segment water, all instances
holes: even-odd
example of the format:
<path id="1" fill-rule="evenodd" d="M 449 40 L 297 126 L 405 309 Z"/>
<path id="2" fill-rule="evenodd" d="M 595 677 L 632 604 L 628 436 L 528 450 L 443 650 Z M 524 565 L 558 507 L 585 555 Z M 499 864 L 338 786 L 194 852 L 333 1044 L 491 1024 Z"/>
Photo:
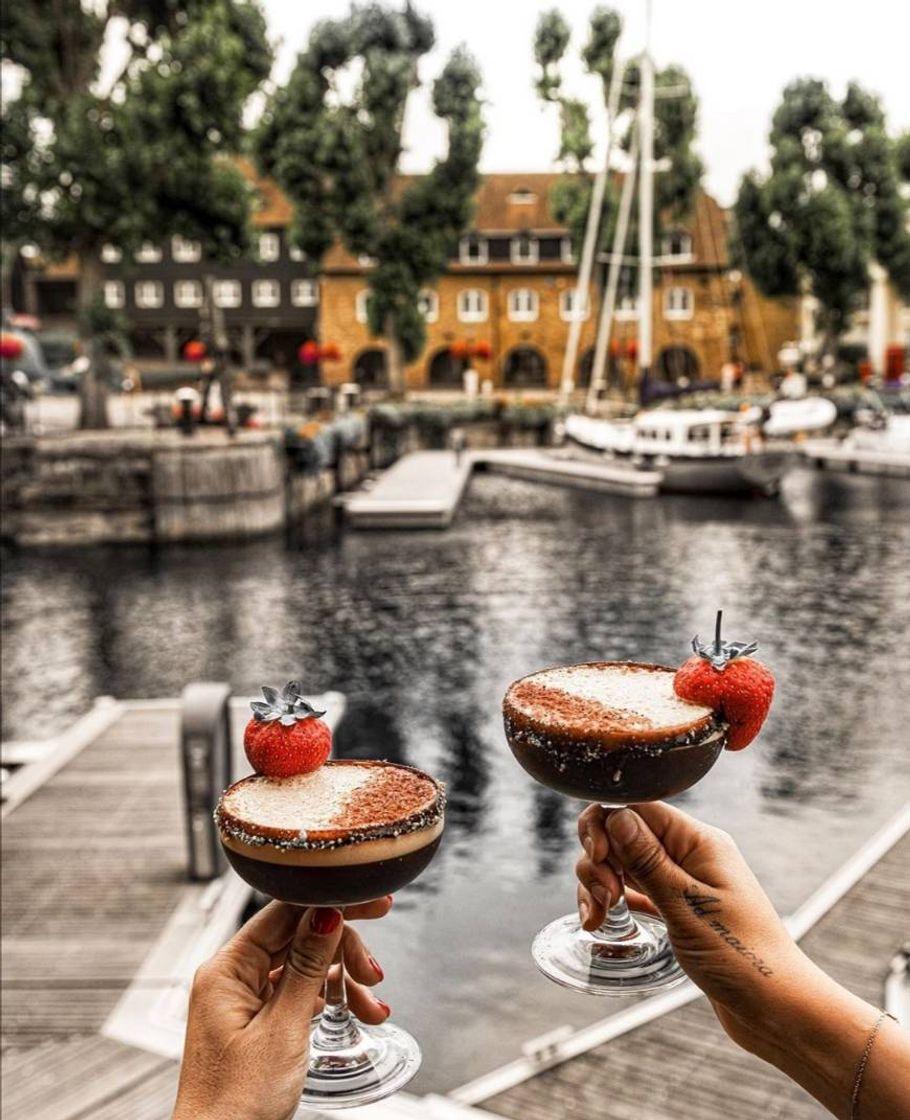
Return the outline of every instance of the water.
<path id="1" fill-rule="evenodd" d="M 364 931 L 388 976 L 382 992 L 400 1022 L 418 1034 L 426 1057 L 415 1091 L 446 1090 L 517 1055 L 521 1043 L 564 1023 L 583 1025 L 620 1005 L 567 993 L 536 975 L 528 946 L 539 925 L 574 905 L 575 804 L 534 784 L 513 761 L 503 741 L 498 702 L 511 679 L 548 664 L 603 657 L 679 662 L 694 631 L 709 633 L 721 605 L 729 638 L 757 638 L 779 681 L 774 709 L 760 740 L 743 754 L 725 755 L 703 783 L 679 799 L 689 811 L 732 832 L 781 910 L 796 906 L 910 796 L 906 727 L 910 722 L 910 482 L 804 473 L 789 478 L 781 502 L 736 503 L 684 498 L 633 501 L 478 476 L 453 529 L 441 534 L 335 534 L 330 521 L 311 522 L 301 539 L 222 547 L 6 556 L 3 580 L 3 737 L 34 738 L 82 713 L 97 693 L 128 697 L 175 695 L 191 678 L 226 679 L 240 692 L 300 675 L 313 691 L 336 688 L 347 693 L 349 709 L 337 735 L 337 755 L 399 759 L 429 769 L 450 783 L 448 840 L 427 875 L 400 895 L 390 918 Z"/>

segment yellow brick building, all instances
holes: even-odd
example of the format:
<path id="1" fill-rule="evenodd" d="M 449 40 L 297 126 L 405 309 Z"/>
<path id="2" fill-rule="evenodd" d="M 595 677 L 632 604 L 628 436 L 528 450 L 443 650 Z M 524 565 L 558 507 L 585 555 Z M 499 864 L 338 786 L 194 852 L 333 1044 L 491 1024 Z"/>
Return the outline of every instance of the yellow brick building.
<path id="1" fill-rule="evenodd" d="M 422 295 L 428 337 L 424 352 L 405 371 L 409 389 L 460 388 L 464 361 L 451 353 L 481 344 L 491 357 L 471 360 L 478 373 L 499 388 L 557 388 L 571 319 L 577 267 L 566 228 L 554 220 L 549 197 L 558 175 L 514 173 L 485 175 L 478 194 L 472 231 L 460 243 L 445 274 Z M 776 368 L 778 349 L 800 333 L 797 301 L 763 299 L 747 278 L 731 269 L 728 253 L 728 215 L 708 194 L 700 193 L 691 221 L 669 231 L 659 247 L 653 299 L 655 373 L 669 380 L 717 378 L 722 364 L 732 357 L 766 373 Z M 324 371 L 327 381 L 358 380 L 366 387 L 380 387 L 385 381 L 385 341 L 372 337 L 365 319 L 370 260 L 356 260 L 337 246 L 326 257 L 320 285 L 320 334 L 323 341 L 337 344 L 343 360 Z M 625 386 L 634 381 L 638 328 L 634 267 L 623 268 L 608 376 L 615 387 Z M 594 312 L 583 317 L 576 382 L 584 386 L 590 376 L 599 288 L 593 287 Z"/>

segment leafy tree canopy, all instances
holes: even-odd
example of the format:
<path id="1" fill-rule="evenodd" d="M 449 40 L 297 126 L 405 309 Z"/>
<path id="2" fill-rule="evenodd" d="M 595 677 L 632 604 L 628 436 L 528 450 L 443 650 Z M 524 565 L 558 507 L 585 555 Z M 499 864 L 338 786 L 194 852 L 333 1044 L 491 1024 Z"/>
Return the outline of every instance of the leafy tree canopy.
<path id="1" fill-rule="evenodd" d="M 255 0 L 112 0 L 108 5 L 86 4 L 78 0 L 33 0 L 2 5 L 0 48 L 3 59 L 19 68 L 20 90 L 2 106 L 3 219 L 6 252 L 31 241 L 53 258 L 75 253 L 80 259 L 79 301 L 83 334 L 90 337 L 101 313 L 98 253 L 106 241 L 130 251 L 144 241 L 175 232 L 199 241 L 208 258 L 232 259 L 248 247 L 249 188 L 233 163 L 221 157 L 240 150 L 243 105 L 269 73 L 272 58 L 263 16 Z M 83 425 L 98 426 L 105 424 L 103 398 L 93 371 L 83 381 Z M 111 80 L 103 73 L 104 45 L 123 37 L 123 67 Z"/>
<path id="2" fill-rule="evenodd" d="M 477 169 L 483 138 L 478 68 L 465 47 L 456 48 L 432 86 L 432 110 L 448 127 L 448 150 L 427 175 L 403 181 L 397 176 L 402 147 L 402 129 L 408 97 L 419 86 L 418 62 L 434 43 L 433 25 L 409 4 L 400 11 L 375 3 L 354 7 L 346 18 L 317 23 L 286 85 L 272 95 L 253 140 L 262 171 L 272 175 L 296 206 L 292 237 L 316 266 L 333 243 L 340 241 L 352 254 L 370 256 L 376 263 L 369 276 L 368 314 L 371 331 L 388 339 L 393 389 L 403 388 L 401 362 L 416 359 L 423 347 L 426 331 L 418 303 L 420 288 L 442 273 L 458 236 L 469 226 L 479 177 Z M 342 73 L 358 75 L 352 96 L 343 99 L 338 92 Z"/>
<path id="3" fill-rule="evenodd" d="M 820 303 L 820 322 L 828 347 L 846 327 L 858 295 L 868 287 L 870 262 L 879 262 L 902 293 L 910 295 L 910 233 L 906 230 L 910 205 L 906 186 L 910 181 L 910 140 L 889 138 L 880 100 L 857 84 L 851 82 L 842 101 L 835 100 L 822 80 L 807 78 L 788 84 L 772 120 L 770 172 L 765 177 L 752 170 L 742 179 L 736 203 L 733 251 L 767 295 L 813 294 Z"/>

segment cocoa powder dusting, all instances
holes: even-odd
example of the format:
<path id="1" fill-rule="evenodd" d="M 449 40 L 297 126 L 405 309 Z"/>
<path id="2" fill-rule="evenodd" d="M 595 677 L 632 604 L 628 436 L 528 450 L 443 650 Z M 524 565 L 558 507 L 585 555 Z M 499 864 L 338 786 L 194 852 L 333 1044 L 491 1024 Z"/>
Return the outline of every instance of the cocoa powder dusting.
<path id="1" fill-rule="evenodd" d="M 513 685 L 509 692 L 515 704 L 534 718 L 562 725 L 576 734 L 586 736 L 598 732 L 607 733 L 645 731 L 654 726 L 653 721 L 639 714 L 628 710 L 614 709 L 592 700 L 549 686 L 540 685 L 529 679 L 520 681 Z"/>
<path id="2" fill-rule="evenodd" d="M 391 767 L 384 767 L 377 770 L 372 780 L 356 789 L 331 820 L 332 827 L 354 830 L 371 826 L 388 825 L 402 821 L 428 807 L 437 798 L 437 787 L 429 780 L 412 772 Z"/>

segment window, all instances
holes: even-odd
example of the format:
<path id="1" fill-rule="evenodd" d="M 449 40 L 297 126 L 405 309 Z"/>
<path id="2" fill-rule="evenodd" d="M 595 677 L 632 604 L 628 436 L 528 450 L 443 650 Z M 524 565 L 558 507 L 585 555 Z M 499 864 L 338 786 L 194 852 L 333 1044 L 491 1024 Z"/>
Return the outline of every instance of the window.
<path id="1" fill-rule="evenodd" d="M 123 308 L 125 296 L 123 283 L 120 281 L 108 281 L 104 283 L 103 292 L 105 305 L 110 308 Z"/>
<path id="2" fill-rule="evenodd" d="M 458 317 L 461 322 L 477 322 L 486 321 L 488 312 L 487 308 L 488 304 L 486 292 L 479 289 L 464 289 L 459 293 L 458 302 Z"/>
<path id="3" fill-rule="evenodd" d="M 682 230 L 675 230 L 664 237 L 662 244 L 662 253 L 665 259 L 680 260 L 691 260 L 693 256 L 693 244 L 692 237 L 686 232 Z"/>
<path id="4" fill-rule="evenodd" d="M 422 289 L 418 296 L 418 308 L 425 321 L 432 323 L 438 321 L 439 309 L 439 304 L 438 293 L 430 289 Z"/>
<path id="5" fill-rule="evenodd" d="M 588 296 L 583 295 L 580 307 L 576 309 L 576 288 L 568 288 L 560 292 L 560 314 L 563 321 L 584 320 L 588 318 L 590 309 Z"/>
<path id="6" fill-rule="evenodd" d="M 355 315 L 357 322 L 365 324 L 368 322 L 368 309 L 369 289 L 362 289 L 355 295 Z"/>
<path id="7" fill-rule="evenodd" d="M 203 301 L 203 295 L 202 284 L 195 280 L 183 280 L 175 282 L 174 288 L 174 298 L 175 306 L 182 309 L 202 307 Z"/>
<path id="8" fill-rule="evenodd" d="M 213 285 L 213 298 L 216 305 L 222 308 L 231 308 L 240 307 L 242 300 L 242 293 L 240 281 L 235 280 L 216 280 Z"/>
<path id="9" fill-rule="evenodd" d="M 519 187 L 512 191 L 508 196 L 507 200 L 510 204 L 525 205 L 533 204 L 536 200 L 537 196 L 532 190 L 526 187 Z"/>
<path id="10" fill-rule="evenodd" d="M 135 260 L 139 263 L 157 263 L 161 261 L 162 257 L 162 253 L 161 248 L 150 242 L 146 242 L 135 252 Z"/>
<path id="11" fill-rule="evenodd" d="M 508 316 L 511 321 L 535 321 L 538 316 L 538 297 L 536 292 L 527 288 L 511 289 L 508 295 Z"/>
<path id="12" fill-rule="evenodd" d="M 198 262 L 201 258 L 201 244 L 197 241 L 185 239 L 179 235 L 175 235 L 171 241 L 171 251 L 173 260 L 178 263 L 193 263 Z"/>
<path id="13" fill-rule="evenodd" d="M 258 246 L 258 257 L 261 262 L 273 262 L 278 260 L 280 256 L 280 240 L 279 235 L 275 232 L 264 232 L 259 235 Z"/>
<path id="14" fill-rule="evenodd" d="M 291 303 L 298 308 L 318 305 L 319 295 L 318 284 L 315 280 L 307 279 L 296 279 L 291 282 Z"/>
<path id="15" fill-rule="evenodd" d="M 135 286 L 135 298 L 136 306 L 141 309 L 151 309 L 160 308 L 163 304 L 163 284 L 158 281 L 138 281 Z"/>
<path id="16" fill-rule="evenodd" d="M 122 253 L 121 249 L 114 245 L 110 244 L 104 244 L 101 250 L 100 257 L 103 263 L 117 263 L 121 261 L 122 257 Z"/>
<path id="17" fill-rule="evenodd" d="M 264 308 L 270 308 L 279 306 L 281 297 L 279 281 L 272 279 L 262 279 L 253 281 L 252 290 L 252 302 L 255 307 Z"/>
<path id="18" fill-rule="evenodd" d="M 487 264 L 489 259 L 488 252 L 488 244 L 486 239 L 475 235 L 471 235 L 461 239 L 459 245 L 459 261 L 463 264 Z"/>
<path id="19" fill-rule="evenodd" d="M 617 320 L 634 320 L 638 318 L 638 300 L 637 295 L 630 292 L 626 292 L 618 296 L 614 314 Z"/>
<path id="20" fill-rule="evenodd" d="M 510 248 L 511 262 L 515 264 L 537 264 L 539 259 L 539 248 L 537 240 L 526 234 L 522 234 L 512 239 Z"/>
<path id="21" fill-rule="evenodd" d="M 691 319 L 693 314 L 694 300 L 692 288 L 684 287 L 671 287 L 666 290 L 664 302 L 664 317 L 669 320 L 682 320 Z"/>
<path id="22" fill-rule="evenodd" d="M 571 264 L 575 263 L 575 256 L 571 238 L 567 236 L 563 236 L 560 242 L 560 256 L 563 263 Z"/>
<path id="23" fill-rule="evenodd" d="M 306 254 L 298 245 L 289 245 L 288 252 L 289 257 L 292 261 L 299 262 L 306 260 Z"/>

